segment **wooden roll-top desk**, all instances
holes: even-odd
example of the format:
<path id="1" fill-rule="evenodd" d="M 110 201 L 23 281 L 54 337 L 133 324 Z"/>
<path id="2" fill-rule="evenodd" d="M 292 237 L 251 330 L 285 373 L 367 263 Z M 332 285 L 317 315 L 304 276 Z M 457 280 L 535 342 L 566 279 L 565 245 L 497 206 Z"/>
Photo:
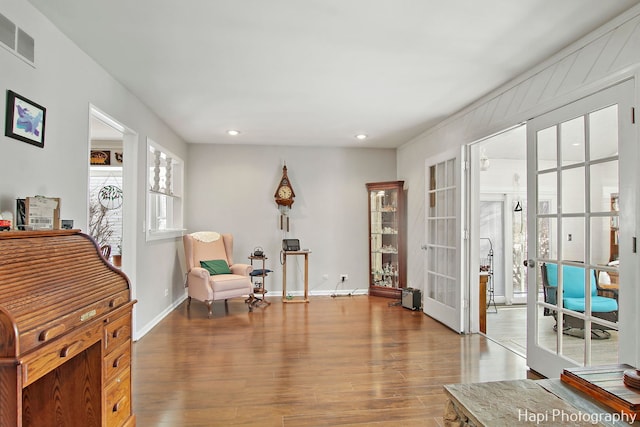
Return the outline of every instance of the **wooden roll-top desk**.
<path id="1" fill-rule="evenodd" d="M 104 259 L 94 241 L 78 230 L 58 230 L 54 231 L 30 231 L 0 232 L 0 427 L 31 426 L 69 426 L 88 427 L 135 426 L 131 400 L 131 316 L 133 304 L 128 277 Z"/>

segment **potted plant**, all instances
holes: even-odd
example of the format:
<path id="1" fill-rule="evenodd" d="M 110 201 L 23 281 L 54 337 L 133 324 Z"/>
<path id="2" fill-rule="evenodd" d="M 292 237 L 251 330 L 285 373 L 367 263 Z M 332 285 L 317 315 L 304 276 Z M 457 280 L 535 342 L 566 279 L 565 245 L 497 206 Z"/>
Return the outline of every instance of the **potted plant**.
<path id="1" fill-rule="evenodd" d="M 113 230 L 107 216 L 107 209 L 95 201 L 91 201 L 89 208 L 89 233 L 96 241 L 99 247 L 110 243 L 108 242 L 113 233 Z"/>
<path id="2" fill-rule="evenodd" d="M 122 241 L 120 240 L 116 247 L 116 251 L 117 252 L 112 255 L 112 259 L 113 265 L 117 267 L 121 267 L 122 257 Z"/>
<path id="3" fill-rule="evenodd" d="M 118 186 L 110 185 L 104 185 L 91 199 L 89 209 L 89 233 L 96 241 L 100 247 L 111 244 L 118 236 L 114 234 L 114 230 L 110 221 L 111 212 L 121 208 L 123 199 L 123 192 Z M 112 251 L 111 260 L 114 266 L 121 267 L 121 239 L 117 245 L 117 249 Z"/>

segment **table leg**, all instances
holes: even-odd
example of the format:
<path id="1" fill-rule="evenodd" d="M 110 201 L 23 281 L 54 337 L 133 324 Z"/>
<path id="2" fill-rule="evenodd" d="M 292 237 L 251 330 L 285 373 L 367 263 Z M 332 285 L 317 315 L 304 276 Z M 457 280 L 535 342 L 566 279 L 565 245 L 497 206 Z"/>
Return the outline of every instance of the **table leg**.
<path id="1" fill-rule="evenodd" d="M 286 280 L 287 268 L 287 257 L 286 253 L 283 253 L 283 291 L 282 298 L 283 302 L 286 301 L 286 286 L 287 278 Z"/>
<path id="2" fill-rule="evenodd" d="M 308 296 L 308 254 L 305 253 L 304 257 L 305 261 L 304 283 L 304 299 L 307 303 L 309 301 Z"/>

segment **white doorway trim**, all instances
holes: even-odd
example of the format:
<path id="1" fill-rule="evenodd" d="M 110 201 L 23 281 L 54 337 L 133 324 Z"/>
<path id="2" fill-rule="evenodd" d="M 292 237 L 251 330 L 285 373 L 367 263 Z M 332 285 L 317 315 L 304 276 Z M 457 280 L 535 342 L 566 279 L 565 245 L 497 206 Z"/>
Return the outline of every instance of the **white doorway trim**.
<path id="1" fill-rule="evenodd" d="M 468 205 L 466 223 L 466 228 L 469 232 L 468 247 L 468 273 L 470 314 L 469 329 L 471 333 L 480 333 L 479 316 L 479 302 L 480 256 L 480 217 L 479 210 L 481 201 L 489 200 L 502 201 L 504 205 L 504 219 L 508 222 L 505 227 L 511 224 L 511 206 L 513 198 L 505 192 L 504 188 L 481 197 L 481 160 L 483 143 L 487 143 L 492 139 L 508 133 L 524 126 L 526 123 L 519 123 L 468 144 L 466 148 L 468 153 L 469 165 L 467 189 L 465 200 Z M 505 259 L 505 277 L 511 277 L 507 274 L 507 270 L 512 264 L 512 255 Z M 509 188 L 513 187 L 510 180 Z M 523 138 L 523 144 L 527 142 Z M 491 163 L 489 158 L 489 168 Z M 505 250 L 508 251 L 505 244 Z"/>
<path id="2" fill-rule="evenodd" d="M 91 119 L 95 118 L 122 134 L 123 142 L 123 192 L 124 196 L 123 211 L 123 225 L 122 252 L 129 255 L 122 258 L 122 270 L 130 280 L 131 288 L 131 299 L 135 301 L 137 292 L 136 281 L 136 273 L 137 235 L 136 231 L 137 205 L 137 182 L 138 134 L 134 131 L 93 105 L 89 103 L 89 125 L 88 148 L 90 153 L 91 147 Z M 136 305 L 133 306 L 132 331 L 136 332 Z"/>

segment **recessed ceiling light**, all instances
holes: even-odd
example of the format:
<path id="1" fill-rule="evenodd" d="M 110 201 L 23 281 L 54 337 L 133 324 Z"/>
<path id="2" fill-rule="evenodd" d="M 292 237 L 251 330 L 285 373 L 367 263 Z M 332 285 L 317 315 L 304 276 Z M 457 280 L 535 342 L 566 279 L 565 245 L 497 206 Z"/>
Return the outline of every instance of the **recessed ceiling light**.
<path id="1" fill-rule="evenodd" d="M 366 139 L 369 136 L 365 134 L 357 134 L 356 137 L 357 139 L 362 140 Z"/>
<path id="2" fill-rule="evenodd" d="M 236 130 L 229 130 L 228 129 L 227 134 L 231 136 L 236 136 L 240 134 L 240 132 Z"/>

